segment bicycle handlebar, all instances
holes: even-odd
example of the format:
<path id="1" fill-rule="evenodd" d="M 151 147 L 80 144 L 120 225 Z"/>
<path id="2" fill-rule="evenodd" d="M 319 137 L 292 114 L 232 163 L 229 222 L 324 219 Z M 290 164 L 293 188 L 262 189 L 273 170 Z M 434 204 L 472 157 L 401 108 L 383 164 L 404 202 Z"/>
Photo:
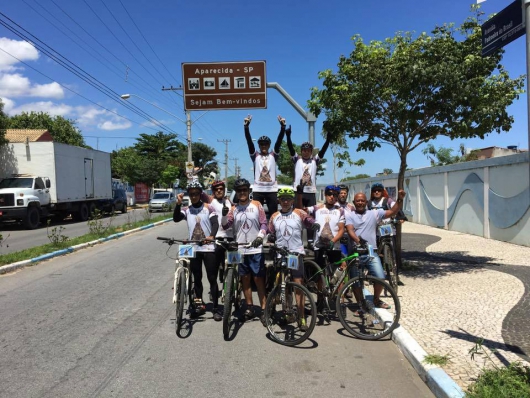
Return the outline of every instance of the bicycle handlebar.
<path id="1" fill-rule="evenodd" d="M 240 243 L 235 241 L 231 241 L 223 240 L 216 239 L 214 242 L 215 244 L 220 246 L 229 251 L 237 251 L 239 247 L 248 248 L 251 246 L 251 243 Z"/>
<path id="2" fill-rule="evenodd" d="M 192 240 L 180 239 L 164 237 L 157 237 L 157 240 L 161 240 L 170 245 L 177 244 L 175 243 L 190 244 L 200 244 L 198 245 L 214 243 L 216 241 L 208 239 L 200 240 Z"/>

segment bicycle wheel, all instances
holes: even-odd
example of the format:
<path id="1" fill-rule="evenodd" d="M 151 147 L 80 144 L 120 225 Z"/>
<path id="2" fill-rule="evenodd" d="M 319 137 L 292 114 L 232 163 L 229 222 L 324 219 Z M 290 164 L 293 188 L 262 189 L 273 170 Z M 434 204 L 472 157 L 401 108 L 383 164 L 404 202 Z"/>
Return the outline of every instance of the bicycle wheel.
<path id="1" fill-rule="evenodd" d="M 324 288 L 325 284 L 324 274 L 321 268 L 315 261 L 309 260 L 304 259 L 304 284 L 310 292 L 318 294 L 322 293 L 322 289 Z"/>
<path id="2" fill-rule="evenodd" d="M 391 287 L 392 287 L 397 295 L 398 292 L 398 283 L 397 266 L 394 255 L 392 246 L 388 243 L 383 245 L 383 258 L 384 266 L 386 274 L 386 278 Z"/>
<path id="3" fill-rule="evenodd" d="M 179 335 L 182 324 L 182 320 L 185 299 L 186 289 L 186 283 L 185 272 L 181 271 L 179 275 L 179 279 L 177 287 L 176 300 L 176 322 L 175 320 L 176 334 Z"/>
<path id="4" fill-rule="evenodd" d="M 290 346 L 294 346 L 302 343 L 309 337 L 314 329 L 316 322 L 316 306 L 313 297 L 306 287 L 294 282 L 287 282 L 285 288 L 285 297 L 282 301 L 281 294 L 281 285 L 276 285 L 268 296 L 265 309 L 265 319 L 268 330 L 273 340 L 283 345 Z"/>
<path id="5" fill-rule="evenodd" d="M 347 331 L 356 337 L 367 340 L 378 340 L 388 335 L 397 327 L 400 316 L 400 303 L 396 293 L 386 281 L 369 276 L 361 278 L 357 277 L 352 279 L 341 288 L 336 301 L 337 314 L 341 323 Z M 385 301 L 389 308 L 385 309 L 381 308 L 381 304 L 374 300 L 375 292 L 381 294 L 386 288 L 388 297 L 385 297 Z M 350 288 L 353 292 L 353 298 L 348 298 L 346 294 Z"/>
<path id="6" fill-rule="evenodd" d="M 223 323 L 223 334 L 226 339 L 229 334 L 230 327 L 230 323 L 232 311 L 232 307 L 234 299 L 234 293 L 233 295 L 234 287 L 234 268 L 229 268 L 225 276 L 224 290 L 224 294 L 225 300 L 224 300 Z"/>

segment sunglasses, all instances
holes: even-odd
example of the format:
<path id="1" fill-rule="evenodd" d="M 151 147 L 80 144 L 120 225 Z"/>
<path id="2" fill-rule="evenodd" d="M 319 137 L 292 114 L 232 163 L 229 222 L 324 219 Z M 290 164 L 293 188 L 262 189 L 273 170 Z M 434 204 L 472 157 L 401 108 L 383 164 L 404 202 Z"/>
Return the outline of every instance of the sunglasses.
<path id="1" fill-rule="evenodd" d="M 282 201 L 287 201 L 294 200 L 294 198 L 285 196 L 286 197 L 279 197 L 279 200 Z"/>
<path id="2" fill-rule="evenodd" d="M 334 192 L 326 192 L 325 195 L 328 196 L 337 196 L 338 198 L 338 193 Z"/>

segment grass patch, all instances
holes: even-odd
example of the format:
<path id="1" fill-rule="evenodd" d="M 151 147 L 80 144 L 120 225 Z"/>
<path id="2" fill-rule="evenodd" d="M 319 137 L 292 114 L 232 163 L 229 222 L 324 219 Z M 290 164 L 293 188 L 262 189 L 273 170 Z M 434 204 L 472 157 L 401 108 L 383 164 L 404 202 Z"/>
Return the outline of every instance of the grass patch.
<path id="1" fill-rule="evenodd" d="M 29 259 L 80 244 L 92 241 L 118 233 L 137 228 L 159 221 L 170 218 L 167 214 L 158 216 L 145 218 L 141 220 L 134 220 L 129 219 L 127 223 L 119 226 L 110 226 L 104 231 L 98 230 L 79 237 L 63 239 L 62 230 L 58 231 L 51 235 L 57 237 L 58 235 L 61 239 L 50 239 L 52 243 L 12 253 L 5 254 L 0 256 L 0 266 L 9 264 Z"/>
<path id="2" fill-rule="evenodd" d="M 530 398 L 530 367 L 521 365 L 520 363 L 511 363 L 508 367 L 504 368 L 483 370 L 476 382 L 471 385 L 465 395 L 468 398 Z"/>
<path id="3" fill-rule="evenodd" d="M 425 356 L 423 362 L 427 363 L 428 364 L 440 366 L 445 366 L 450 360 L 448 355 L 446 355 L 430 354 Z"/>

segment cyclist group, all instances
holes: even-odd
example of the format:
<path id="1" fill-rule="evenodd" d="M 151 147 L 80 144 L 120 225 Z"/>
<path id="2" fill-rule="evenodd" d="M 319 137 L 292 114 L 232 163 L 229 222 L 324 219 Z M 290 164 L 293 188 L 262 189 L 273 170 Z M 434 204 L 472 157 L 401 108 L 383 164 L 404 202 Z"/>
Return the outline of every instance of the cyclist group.
<path id="1" fill-rule="evenodd" d="M 353 204 L 347 202 L 349 191 L 347 186 L 327 185 L 324 191 L 325 199 L 323 204 L 316 204 L 316 181 L 317 167 L 329 145 L 329 136 L 317 155 L 313 156 L 313 145 L 307 141 L 301 145 L 301 154 L 296 153 L 291 140 L 291 127 L 286 128 L 285 119 L 278 115 L 280 130 L 272 152 L 270 138 L 262 135 L 257 141 L 260 150 L 255 149 L 249 126 L 252 119 L 250 115 L 244 119 L 244 131 L 251 159 L 254 164 L 253 198 L 250 199 L 251 183 L 242 177 L 234 182 L 235 204 L 226 199 L 226 183 L 218 180 L 211 184 L 213 196 L 205 195 L 201 184 L 195 180 L 190 182 L 187 187 L 190 203 L 189 207 L 182 207 L 183 193 L 179 194 L 173 216 L 175 223 L 186 219 L 190 240 L 204 240 L 205 244 L 196 246 L 196 257 L 191 259 L 191 268 L 195 282 L 195 317 L 204 314 L 206 309 L 203 299 L 202 272 L 203 263 L 209 281 L 214 320 L 222 321 L 222 310 L 218 304 L 219 298 L 218 276 L 224 262 L 225 251 L 222 247 L 211 243 L 217 237 L 248 245 L 241 248 L 242 259 L 238 269 L 242 284 L 245 303 L 244 320 L 250 320 L 256 316 L 253 303 L 251 284 L 253 279 L 258 294 L 261 322 L 265 325 L 264 309 L 266 302 L 266 272 L 263 245 L 265 238 L 298 254 L 300 267 L 291 274 L 294 281 L 303 284 L 303 258 L 305 251 L 303 240 L 303 228 L 307 230 L 308 240 L 314 240 L 315 259 L 318 264 L 321 260 L 321 251 L 325 249 L 330 260 L 336 262 L 352 251 L 353 246 L 360 243 L 360 237 L 376 248 L 376 231 L 379 224 L 402 213 L 402 207 L 405 191 L 399 190 L 397 202 L 391 201 L 381 183 L 373 184 L 369 201 L 364 193 L 355 193 Z M 295 172 L 296 188 L 278 188 L 276 180 L 276 164 L 284 134 L 286 137 Z M 379 256 L 375 254 L 370 258 L 368 269 L 373 276 L 384 279 L 385 275 Z M 388 304 L 380 299 L 381 291 L 374 290 L 374 304 L 380 308 L 389 308 Z M 305 320 L 303 316 L 298 321 L 301 329 L 305 328 Z M 268 218 L 263 206 L 266 201 L 268 208 Z M 354 278 L 356 269 L 351 269 Z"/>

